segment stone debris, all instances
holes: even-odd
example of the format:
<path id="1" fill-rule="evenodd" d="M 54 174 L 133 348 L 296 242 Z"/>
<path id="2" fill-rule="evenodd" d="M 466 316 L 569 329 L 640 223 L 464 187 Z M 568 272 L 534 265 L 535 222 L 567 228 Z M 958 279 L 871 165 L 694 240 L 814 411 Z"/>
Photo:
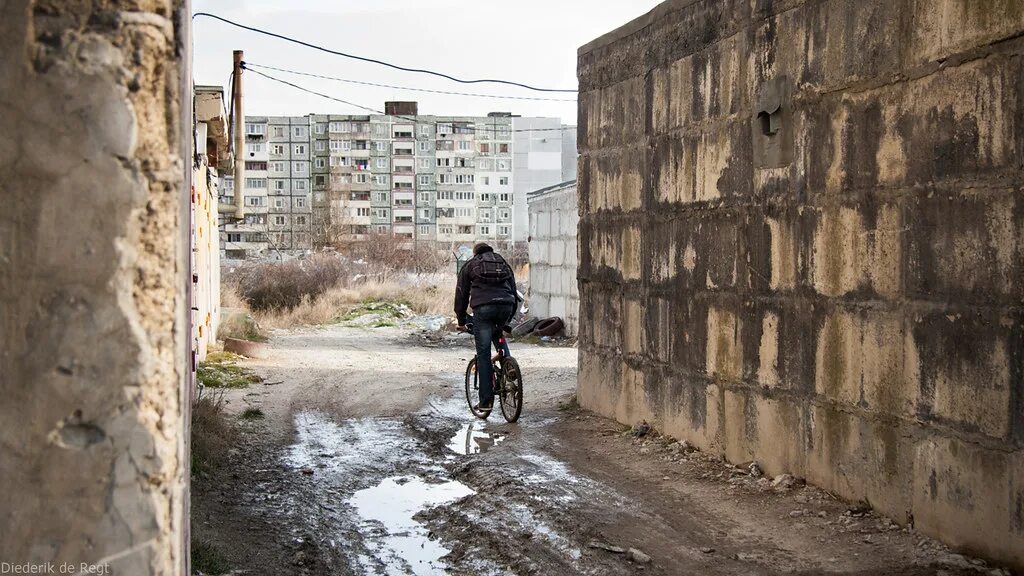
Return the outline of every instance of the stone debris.
<path id="1" fill-rule="evenodd" d="M 623 548 L 616 546 L 603 542 L 594 540 L 596 541 L 592 541 L 587 545 L 591 548 L 604 550 L 613 553 L 618 554 L 622 554 L 627 551 Z"/>
<path id="2" fill-rule="evenodd" d="M 634 437 L 641 438 L 647 435 L 653 429 L 645 420 L 640 423 L 634 426 L 632 430 L 632 434 Z"/>
<path id="3" fill-rule="evenodd" d="M 652 558 L 640 550 L 636 548 L 629 548 L 626 554 L 627 558 L 631 561 L 635 562 L 639 564 L 647 564 L 652 562 Z"/>
<path id="4" fill-rule="evenodd" d="M 705 554 L 711 554 L 715 552 L 715 549 L 711 547 L 704 547 L 700 548 L 700 551 Z"/>

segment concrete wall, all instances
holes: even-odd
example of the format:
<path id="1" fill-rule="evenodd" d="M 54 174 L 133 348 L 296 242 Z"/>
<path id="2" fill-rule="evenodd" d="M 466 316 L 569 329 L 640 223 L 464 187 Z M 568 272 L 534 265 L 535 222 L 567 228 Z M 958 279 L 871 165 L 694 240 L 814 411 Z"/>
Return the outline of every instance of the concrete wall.
<path id="1" fill-rule="evenodd" d="M 1024 257 L 1024 202 L 1022 198 L 1024 5 L 1014 0 L 838 0 L 816 1 L 681 0 L 665 2 L 647 15 L 579 50 L 581 307 L 579 399 L 582 405 L 631 423 L 646 417 L 664 430 L 738 462 L 756 458 L 771 473 L 793 472 L 851 499 L 866 499 L 879 510 L 959 547 L 1024 567 Z M 757 116 L 759 111 L 775 112 L 776 134 L 766 135 Z"/>
<path id="2" fill-rule="evenodd" d="M 530 279 L 529 304 L 531 313 L 539 318 L 554 316 L 561 317 L 565 323 L 565 334 L 571 336 L 577 334 L 579 311 L 579 296 L 577 280 L 577 265 L 578 257 L 577 230 L 579 219 L 577 208 L 577 194 L 575 182 L 571 182 L 528 194 L 530 240 L 529 245 Z"/>
<path id="3" fill-rule="evenodd" d="M 181 126 L 190 126 L 190 107 L 181 108 L 182 77 L 187 78 L 188 8 L 176 1 L 127 2 L 35 0 L 11 0 L 0 4 L 0 175 L 0 195 L 6 202 L 0 213 L 0 394 L 0 560 L 12 563 L 98 564 L 108 574 L 181 574 L 187 565 L 187 437 L 185 415 L 188 336 L 186 305 L 188 191 Z"/>

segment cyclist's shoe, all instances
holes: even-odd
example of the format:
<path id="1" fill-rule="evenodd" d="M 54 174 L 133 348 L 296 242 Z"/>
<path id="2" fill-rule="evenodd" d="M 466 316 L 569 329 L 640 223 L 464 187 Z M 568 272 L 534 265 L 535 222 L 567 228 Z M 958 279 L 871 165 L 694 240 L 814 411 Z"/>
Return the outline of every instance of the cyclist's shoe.
<path id="1" fill-rule="evenodd" d="M 479 412 L 489 412 L 493 410 L 493 402 L 489 405 L 485 406 L 479 403 L 474 407 L 474 411 Z"/>

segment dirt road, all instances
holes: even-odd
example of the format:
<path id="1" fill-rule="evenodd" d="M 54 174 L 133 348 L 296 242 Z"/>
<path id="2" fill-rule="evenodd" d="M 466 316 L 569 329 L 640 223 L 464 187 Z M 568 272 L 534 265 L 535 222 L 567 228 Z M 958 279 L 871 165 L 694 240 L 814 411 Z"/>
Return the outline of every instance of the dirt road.
<path id="1" fill-rule="evenodd" d="M 638 438 L 616 423 L 574 409 L 576 349 L 512 345 L 525 373 L 526 395 L 524 414 L 518 425 L 504 424 L 496 413 L 487 423 L 471 418 L 462 396 L 462 370 L 471 353 L 468 345 L 425 347 L 407 329 L 332 327 L 275 334 L 267 359 L 247 361 L 268 383 L 227 394 L 231 414 L 259 406 L 266 418 L 243 424 L 242 441 L 221 471 L 193 483 L 193 532 L 197 540 L 218 548 L 239 574 L 610 574 L 809 574 L 1002 574 L 980 561 L 953 554 L 927 538 L 837 500 L 816 488 L 758 477 L 653 433 Z"/>

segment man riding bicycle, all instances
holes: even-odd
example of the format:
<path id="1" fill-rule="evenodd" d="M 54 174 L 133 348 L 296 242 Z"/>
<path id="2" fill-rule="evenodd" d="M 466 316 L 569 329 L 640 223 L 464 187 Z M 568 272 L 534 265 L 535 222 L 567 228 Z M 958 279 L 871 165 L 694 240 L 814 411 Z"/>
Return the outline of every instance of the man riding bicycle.
<path id="1" fill-rule="evenodd" d="M 473 410 L 486 412 L 492 410 L 494 392 L 492 387 L 493 373 L 490 352 L 491 344 L 500 336 L 502 328 L 510 322 L 518 305 L 519 300 L 513 271 L 503 258 L 493 251 L 492 247 L 485 243 L 477 243 L 473 249 L 474 257 L 463 267 L 458 276 L 455 297 L 455 312 L 460 330 L 465 330 L 467 321 L 467 307 L 473 307 L 474 336 L 477 354 L 477 363 L 479 378 L 479 403 Z"/>

